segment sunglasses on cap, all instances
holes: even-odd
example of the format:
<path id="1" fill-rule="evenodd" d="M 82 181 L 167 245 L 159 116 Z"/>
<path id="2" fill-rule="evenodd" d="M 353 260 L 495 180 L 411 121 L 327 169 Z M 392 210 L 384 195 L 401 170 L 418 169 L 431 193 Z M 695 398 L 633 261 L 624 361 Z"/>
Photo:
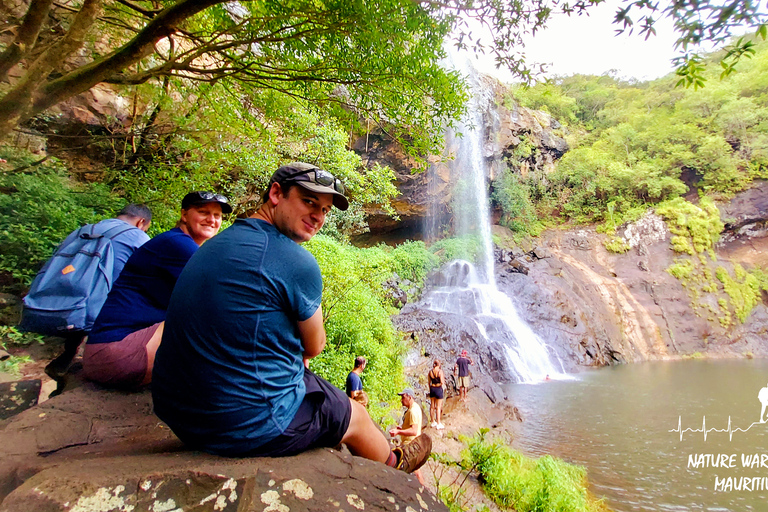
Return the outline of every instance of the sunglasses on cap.
<path id="1" fill-rule="evenodd" d="M 189 194 L 199 197 L 200 200 L 207 201 L 214 200 L 221 203 L 229 204 L 228 198 L 225 196 L 211 192 L 205 191 L 196 191 Z"/>
<path id="2" fill-rule="evenodd" d="M 311 169 L 309 170 L 304 170 L 287 178 L 282 182 L 293 181 L 309 181 L 318 185 L 326 187 L 330 187 L 338 193 L 344 195 L 346 194 L 346 189 L 342 182 L 332 174 L 330 172 L 320 169 Z M 296 179 L 301 176 L 306 176 L 307 179 Z"/>

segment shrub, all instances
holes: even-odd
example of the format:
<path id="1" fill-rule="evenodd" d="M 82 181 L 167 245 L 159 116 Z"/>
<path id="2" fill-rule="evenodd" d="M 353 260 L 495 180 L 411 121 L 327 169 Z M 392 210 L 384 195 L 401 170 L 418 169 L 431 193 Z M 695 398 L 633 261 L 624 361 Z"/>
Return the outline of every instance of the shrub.
<path id="1" fill-rule="evenodd" d="M 84 224 L 94 222 L 111 216 L 125 204 L 124 200 L 111 195 L 107 187 L 99 184 L 80 184 L 67 178 L 64 167 L 53 158 L 37 167 L 31 172 L 8 174 L 0 173 L 0 272 L 6 272 L 23 285 L 28 285 L 44 262 L 51 256 L 57 246 L 72 231 Z M 23 153 L 0 147 L 0 157 L 7 159 L 12 166 L 23 164 L 29 157 Z"/>
<path id="2" fill-rule="evenodd" d="M 500 506 L 522 512 L 534 511 L 539 512 L 586 512 L 605 510 L 601 502 L 589 495 L 586 485 L 586 472 L 584 468 L 569 464 L 550 456 L 544 456 L 538 459 L 531 459 L 503 444 L 486 441 L 482 433 L 471 440 L 465 453 L 464 466 L 475 466 L 480 475 L 485 493 Z"/>
<path id="3" fill-rule="evenodd" d="M 671 232 L 676 236 L 672 238 L 672 246 L 675 251 L 692 255 L 708 252 L 713 260 L 715 259 L 713 247 L 719 238 L 724 226 L 720 218 L 719 210 L 711 199 L 703 196 L 698 207 L 682 198 L 676 198 L 659 205 L 656 209 L 656 213 L 664 217 Z"/>
<path id="4" fill-rule="evenodd" d="M 717 278 L 723 285 L 725 291 L 728 295 L 733 306 L 737 317 L 743 323 L 760 300 L 761 296 L 761 284 L 757 276 L 747 272 L 738 264 L 734 264 L 734 277 L 732 277 L 724 267 L 720 266 L 717 268 L 715 274 Z"/>
<path id="5" fill-rule="evenodd" d="M 311 369 L 342 389 L 355 357 L 361 354 L 369 360 L 362 378 L 370 400 L 369 410 L 375 419 L 381 419 L 390 409 L 400 407 L 396 393 L 404 387 L 402 360 L 406 347 L 389 318 L 396 310 L 390 303 L 382 284 L 396 274 L 419 283 L 435 263 L 435 257 L 427 251 L 422 242 L 409 242 L 394 249 L 383 245 L 370 248 L 357 248 L 323 235 L 318 235 L 304 245 L 317 259 L 321 269 L 325 286 L 322 303 L 328 344 L 322 354 L 312 360 Z"/>

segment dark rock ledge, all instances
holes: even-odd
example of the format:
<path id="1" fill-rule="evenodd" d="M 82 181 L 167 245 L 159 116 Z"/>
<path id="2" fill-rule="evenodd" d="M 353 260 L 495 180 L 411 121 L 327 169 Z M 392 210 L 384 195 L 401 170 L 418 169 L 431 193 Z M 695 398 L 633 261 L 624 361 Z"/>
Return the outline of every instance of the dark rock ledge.
<path id="1" fill-rule="evenodd" d="M 102 390 L 86 384 L 0 423 L 0 512 L 50 511 L 101 512 L 261 511 L 287 512 L 292 511 L 443 511 L 448 510 L 413 477 L 379 464 L 351 455 L 345 450 L 318 449 L 294 457 L 229 459 L 186 450 L 170 431 L 151 412 L 150 392 L 126 393 Z"/>

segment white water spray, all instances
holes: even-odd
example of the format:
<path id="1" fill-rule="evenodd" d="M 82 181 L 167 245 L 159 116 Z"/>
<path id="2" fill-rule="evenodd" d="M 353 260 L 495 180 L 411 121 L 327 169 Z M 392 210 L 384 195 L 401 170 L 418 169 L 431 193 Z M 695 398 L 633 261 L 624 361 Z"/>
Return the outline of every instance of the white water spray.
<path id="1" fill-rule="evenodd" d="M 505 354 L 517 380 L 523 382 L 534 382 L 564 376 L 553 366 L 553 359 L 561 369 L 562 365 L 554 354 L 550 355 L 546 346 L 519 316 L 510 298 L 498 289 L 495 283 L 493 249 L 487 185 L 488 175 L 486 162 L 482 152 L 484 138 L 482 113 L 493 100 L 492 91 L 482 86 L 479 76 L 466 58 L 453 54 L 450 63 L 468 78 L 472 91 L 467 117 L 459 124 L 460 138 L 449 132 L 447 139 L 455 151 L 451 167 L 451 175 L 456 184 L 453 208 L 457 235 L 479 237 L 481 247 L 477 267 L 466 261 L 456 260 L 443 270 L 449 281 L 448 285 L 433 289 L 424 298 L 425 308 L 436 311 L 457 314 L 472 319 L 488 345 L 497 342 L 505 348 Z"/>

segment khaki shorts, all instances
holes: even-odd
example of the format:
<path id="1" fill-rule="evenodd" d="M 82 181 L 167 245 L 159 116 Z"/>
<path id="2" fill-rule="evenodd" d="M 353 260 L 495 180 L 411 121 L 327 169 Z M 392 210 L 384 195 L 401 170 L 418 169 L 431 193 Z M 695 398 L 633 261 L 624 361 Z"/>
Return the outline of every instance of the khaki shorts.
<path id="1" fill-rule="evenodd" d="M 120 341 L 91 344 L 86 344 L 83 357 L 83 368 L 85 376 L 90 380 L 112 387 L 127 388 L 135 388 L 141 385 L 146 375 L 148 364 L 146 346 L 160 325 L 158 323 L 151 326 L 129 334 Z"/>
<path id="2" fill-rule="evenodd" d="M 462 387 L 467 388 L 467 390 L 470 386 L 470 378 L 469 376 L 466 376 L 462 377 L 457 377 L 457 387 L 461 388 Z"/>

